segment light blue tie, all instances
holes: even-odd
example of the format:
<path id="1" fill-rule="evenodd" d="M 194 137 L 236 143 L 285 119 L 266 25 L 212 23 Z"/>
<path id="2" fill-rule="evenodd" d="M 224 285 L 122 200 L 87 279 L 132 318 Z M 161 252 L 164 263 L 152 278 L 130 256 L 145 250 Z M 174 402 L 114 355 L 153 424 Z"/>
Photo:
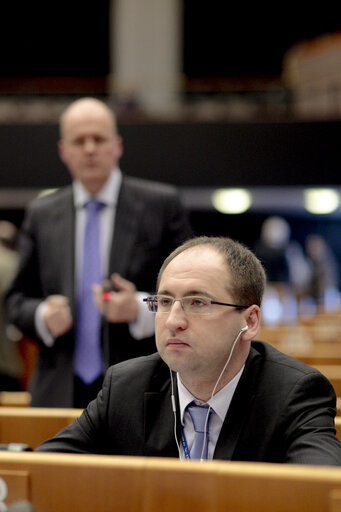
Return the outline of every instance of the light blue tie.
<path id="1" fill-rule="evenodd" d="M 87 219 L 85 228 L 82 261 L 82 266 L 77 295 L 77 314 L 76 337 L 74 359 L 74 370 L 76 375 L 87 385 L 95 381 L 103 373 L 102 355 L 100 339 L 101 323 L 101 315 L 98 309 L 93 302 L 92 285 L 95 283 L 101 283 L 102 279 L 101 270 L 99 226 L 99 213 L 104 204 L 93 199 L 84 204 L 87 211 Z"/>
<path id="2" fill-rule="evenodd" d="M 190 459 L 207 459 L 208 447 L 208 426 L 211 413 L 212 409 L 208 412 L 208 406 L 200 406 L 196 405 L 192 402 L 187 408 L 192 420 L 194 428 L 194 440 L 192 446 L 190 450 Z M 210 414 L 207 420 L 206 431 L 205 435 L 205 425 L 207 414 Z"/>

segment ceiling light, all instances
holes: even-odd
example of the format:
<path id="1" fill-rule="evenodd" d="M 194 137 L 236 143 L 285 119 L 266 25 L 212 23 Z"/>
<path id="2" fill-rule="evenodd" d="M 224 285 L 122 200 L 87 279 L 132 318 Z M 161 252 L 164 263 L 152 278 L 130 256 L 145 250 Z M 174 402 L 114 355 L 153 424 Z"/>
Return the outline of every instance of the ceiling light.
<path id="1" fill-rule="evenodd" d="M 251 194 L 244 189 L 220 189 L 215 191 L 212 195 L 212 203 L 215 208 L 221 213 L 230 214 L 239 214 L 244 212 L 250 208 L 251 202 Z"/>
<path id="2" fill-rule="evenodd" d="M 314 214 L 326 214 L 330 213 L 334 211 L 338 208 L 340 204 L 340 200 L 339 195 L 335 190 L 326 188 L 324 189 L 306 189 L 304 192 L 304 204 L 307 211 Z"/>

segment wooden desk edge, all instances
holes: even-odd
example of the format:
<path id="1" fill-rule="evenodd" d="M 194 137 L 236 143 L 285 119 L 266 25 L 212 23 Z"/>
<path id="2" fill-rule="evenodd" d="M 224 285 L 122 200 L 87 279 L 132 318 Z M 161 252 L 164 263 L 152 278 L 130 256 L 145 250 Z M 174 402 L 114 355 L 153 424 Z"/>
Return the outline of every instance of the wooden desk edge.
<path id="1" fill-rule="evenodd" d="M 82 454 L 23 452 L 18 453 L 5 451 L 0 453 L 0 467 L 14 467 L 21 469 L 43 465 L 47 468 L 51 466 L 55 466 L 92 467 L 100 466 L 104 468 L 121 468 L 135 470 L 145 469 L 149 470 L 183 472 L 201 472 L 205 473 L 253 475 L 266 478 L 292 478 L 304 480 L 309 479 L 315 479 L 321 481 L 329 481 L 334 480 L 341 485 L 341 467 L 269 463 L 247 462 L 213 460 L 207 461 L 188 461 L 171 458 L 164 458 L 86 454 Z"/>

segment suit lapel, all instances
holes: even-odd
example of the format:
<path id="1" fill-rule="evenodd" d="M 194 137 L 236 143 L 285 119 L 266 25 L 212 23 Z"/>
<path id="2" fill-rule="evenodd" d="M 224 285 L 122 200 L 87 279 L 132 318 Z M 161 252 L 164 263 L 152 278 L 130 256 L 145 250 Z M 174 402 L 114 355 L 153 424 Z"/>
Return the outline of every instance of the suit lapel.
<path id="1" fill-rule="evenodd" d="M 73 204 L 72 190 L 70 186 L 66 191 L 65 197 L 60 201 L 56 207 L 55 216 L 55 222 L 52 228 L 54 231 L 57 242 L 56 247 L 60 247 L 60 268 L 62 269 L 61 278 L 61 289 L 63 294 L 70 298 L 72 305 L 74 300 L 74 290 L 75 244 L 75 218 Z"/>
<path id="2" fill-rule="evenodd" d="M 174 417 L 171 400 L 171 385 L 168 377 L 157 375 L 156 379 L 163 384 L 154 386 L 158 390 L 144 393 L 144 420 L 145 442 L 145 455 L 152 456 L 178 457 L 178 452 L 174 434 Z M 225 419 L 218 439 L 213 458 L 223 460 L 233 460 L 233 455 L 236 449 L 241 432 L 247 420 L 256 391 L 260 368 L 257 352 L 251 347 L 250 353 L 246 362 L 244 370 L 237 387 Z M 176 402 L 176 420 L 177 440 L 180 441 L 181 428 L 176 378 L 174 382 Z"/>
<path id="3" fill-rule="evenodd" d="M 144 396 L 144 419 L 145 441 L 145 455 L 152 456 L 175 457 L 179 456 L 174 434 L 174 414 L 172 409 L 170 380 L 169 378 L 163 387 L 160 392 L 146 392 Z M 177 405 L 176 421 L 177 425 L 177 439 L 179 440 L 180 425 L 179 406 Z"/>
<path id="4" fill-rule="evenodd" d="M 136 245 L 136 238 L 138 231 L 138 225 L 142 217 L 143 209 L 143 203 L 140 198 L 136 197 L 130 184 L 127 178 L 124 177 L 122 183 L 118 199 L 115 218 L 115 223 L 113 239 L 110 256 L 109 267 L 109 275 L 113 272 L 118 272 L 124 276 L 131 260 L 131 255 Z"/>
<path id="5" fill-rule="evenodd" d="M 232 460 L 242 429 L 247 420 L 249 410 L 254 399 L 259 368 L 257 364 L 257 356 L 252 347 L 250 353 L 246 362 L 244 370 L 237 387 L 223 424 L 217 443 L 213 459 Z"/>

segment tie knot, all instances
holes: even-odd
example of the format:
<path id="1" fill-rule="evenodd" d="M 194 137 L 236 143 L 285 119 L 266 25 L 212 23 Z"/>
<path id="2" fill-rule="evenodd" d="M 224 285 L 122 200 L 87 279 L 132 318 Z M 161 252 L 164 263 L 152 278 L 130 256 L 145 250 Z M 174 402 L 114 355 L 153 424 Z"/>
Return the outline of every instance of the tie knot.
<path id="1" fill-rule="evenodd" d="M 96 199 L 91 199 L 85 203 L 85 207 L 88 212 L 91 213 L 96 213 L 100 211 L 104 206 L 104 203 Z"/>
<path id="2" fill-rule="evenodd" d="M 205 426 L 206 420 L 208 423 L 208 417 L 213 409 L 209 409 L 207 405 L 200 406 L 193 403 L 191 403 L 187 408 L 192 420 L 195 431 L 201 433 L 205 433 Z"/>

